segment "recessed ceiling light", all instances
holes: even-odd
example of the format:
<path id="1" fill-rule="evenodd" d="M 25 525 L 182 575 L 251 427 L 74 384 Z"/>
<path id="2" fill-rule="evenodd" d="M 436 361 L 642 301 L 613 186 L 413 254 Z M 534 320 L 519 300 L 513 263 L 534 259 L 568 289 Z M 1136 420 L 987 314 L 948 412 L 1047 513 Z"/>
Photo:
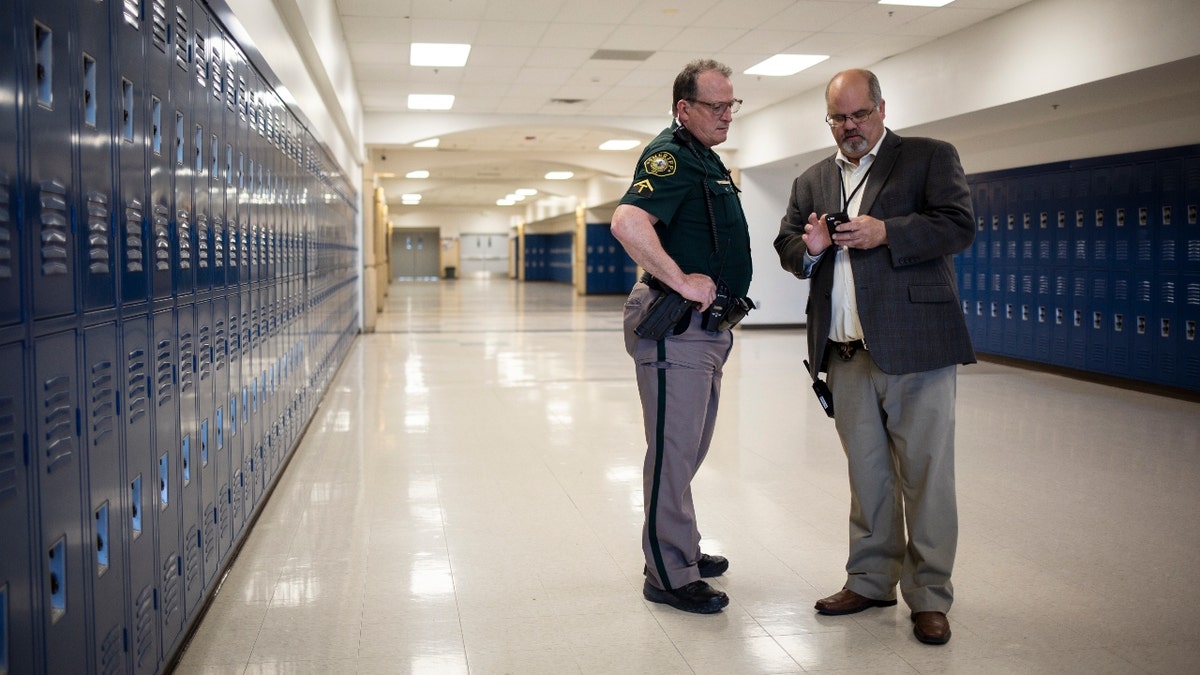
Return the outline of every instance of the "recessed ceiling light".
<path id="1" fill-rule="evenodd" d="M 637 147 L 641 144 L 639 140 L 617 139 L 613 139 L 603 142 L 599 147 L 600 150 L 611 151 L 619 151 L 628 150 Z"/>
<path id="2" fill-rule="evenodd" d="M 574 174 L 570 171 L 552 171 L 545 174 L 544 178 L 547 180 L 566 180 L 572 178 Z"/>
<path id="3" fill-rule="evenodd" d="M 417 142 L 413 144 L 413 147 L 426 148 L 437 148 L 440 142 L 440 138 L 436 137 Z"/>
<path id="4" fill-rule="evenodd" d="M 470 44 L 430 43 L 412 43 L 410 49 L 410 64 L 414 66 L 455 67 L 465 66 L 471 48 Z"/>
<path id="5" fill-rule="evenodd" d="M 455 96 L 451 95 L 423 94 L 410 94 L 408 97 L 408 108 L 411 110 L 449 110 L 453 105 Z"/>
<path id="6" fill-rule="evenodd" d="M 515 204 L 515 202 L 511 200 L 507 199 L 496 199 L 496 205 L 501 206 L 511 206 Z"/>
<path id="7" fill-rule="evenodd" d="M 401 195 L 401 200 L 404 202 L 419 202 L 423 196 L 418 193 L 406 193 Z"/>
<path id="8" fill-rule="evenodd" d="M 947 5 L 955 0 L 879 0 L 878 4 L 891 5 L 915 6 L 924 7 L 942 7 Z"/>
<path id="9" fill-rule="evenodd" d="M 429 177 L 430 173 L 428 170 L 416 170 L 405 173 L 405 177 L 411 179 L 425 179 Z"/>
<path id="10" fill-rule="evenodd" d="M 744 71 L 744 74 L 751 75 L 776 76 L 790 76 L 828 59 L 829 55 L 781 54 L 776 54 Z"/>
<path id="11" fill-rule="evenodd" d="M 519 195 L 528 196 L 532 196 L 538 194 L 538 190 L 531 188 L 520 188 L 515 191 L 515 194 Z"/>

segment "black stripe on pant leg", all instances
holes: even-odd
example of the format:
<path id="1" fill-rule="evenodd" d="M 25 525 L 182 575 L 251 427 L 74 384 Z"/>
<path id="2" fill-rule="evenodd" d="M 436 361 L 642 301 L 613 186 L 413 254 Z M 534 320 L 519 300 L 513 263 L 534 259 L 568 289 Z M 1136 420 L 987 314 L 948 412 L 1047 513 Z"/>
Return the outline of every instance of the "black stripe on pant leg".
<path id="1" fill-rule="evenodd" d="M 667 385 L 666 368 L 658 367 L 657 413 L 655 437 L 655 462 L 648 518 L 648 535 L 656 569 L 660 580 L 665 590 L 672 590 L 663 559 L 657 536 L 657 507 L 660 487 L 665 438 L 666 389 Z M 666 363 L 666 347 L 665 338 L 657 341 L 657 355 L 659 363 Z"/>

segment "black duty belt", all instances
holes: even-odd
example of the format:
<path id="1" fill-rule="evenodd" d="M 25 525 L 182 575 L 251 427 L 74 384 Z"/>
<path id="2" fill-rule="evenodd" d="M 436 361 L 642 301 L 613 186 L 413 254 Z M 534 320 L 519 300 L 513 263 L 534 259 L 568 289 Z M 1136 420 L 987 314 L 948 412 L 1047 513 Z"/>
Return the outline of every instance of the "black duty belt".
<path id="1" fill-rule="evenodd" d="M 640 280 L 643 283 L 655 290 L 662 292 L 667 292 L 671 289 L 664 284 L 648 272 L 644 272 Z"/>
<path id="2" fill-rule="evenodd" d="M 862 339 L 847 342 L 837 342 L 830 340 L 830 345 L 836 348 L 838 356 L 844 361 L 850 361 L 858 350 L 867 350 Z"/>

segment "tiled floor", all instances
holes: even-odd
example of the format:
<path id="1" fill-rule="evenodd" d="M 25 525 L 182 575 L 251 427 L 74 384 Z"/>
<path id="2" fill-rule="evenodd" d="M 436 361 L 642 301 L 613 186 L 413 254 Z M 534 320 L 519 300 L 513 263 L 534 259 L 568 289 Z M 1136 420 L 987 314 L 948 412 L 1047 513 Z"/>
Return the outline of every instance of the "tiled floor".
<path id="1" fill-rule="evenodd" d="M 739 330 L 724 379 L 722 409 L 712 453 L 694 483 L 705 550 L 730 557 L 731 570 L 717 582 L 733 599 L 726 611 L 710 617 L 686 614 L 641 599 L 642 433 L 632 370 L 620 335 L 620 296 L 578 298 L 567 285 L 470 279 L 393 285 L 376 333 L 359 337 L 178 666 L 179 673 L 986 673 L 1191 673 L 1200 663 L 1200 404 L 988 363 L 962 368 L 959 379 L 957 466 L 961 528 L 952 642 L 941 648 L 917 643 L 904 604 L 845 617 L 817 616 L 811 604 L 843 583 L 848 497 L 844 458 L 831 422 L 821 414 L 802 369 L 803 330 Z"/>

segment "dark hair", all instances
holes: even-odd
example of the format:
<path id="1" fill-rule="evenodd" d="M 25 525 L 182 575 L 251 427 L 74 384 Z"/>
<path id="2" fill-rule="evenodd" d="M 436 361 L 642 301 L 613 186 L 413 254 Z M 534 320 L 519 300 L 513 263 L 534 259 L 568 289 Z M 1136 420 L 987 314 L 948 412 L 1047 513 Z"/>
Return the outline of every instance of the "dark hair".
<path id="1" fill-rule="evenodd" d="M 673 98 L 671 104 L 671 111 L 674 116 L 676 103 L 681 100 L 694 100 L 698 93 L 697 81 L 700 74 L 710 71 L 717 71 L 728 79 L 732 74 L 732 69 L 721 63 L 711 59 L 697 59 L 687 64 L 680 72 L 675 79 L 673 87 Z"/>
<path id="2" fill-rule="evenodd" d="M 867 81 L 870 101 L 877 106 L 882 100 L 881 86 L 877 77 L 872 71 L 864 69 L 850 69 L 837 74 L 831 79 L 827 85 L 825 97 L 827 102 L 829 101 L 829 94 L 834 82 L 847 76 L 852 74 L 863 78 Z"/>

